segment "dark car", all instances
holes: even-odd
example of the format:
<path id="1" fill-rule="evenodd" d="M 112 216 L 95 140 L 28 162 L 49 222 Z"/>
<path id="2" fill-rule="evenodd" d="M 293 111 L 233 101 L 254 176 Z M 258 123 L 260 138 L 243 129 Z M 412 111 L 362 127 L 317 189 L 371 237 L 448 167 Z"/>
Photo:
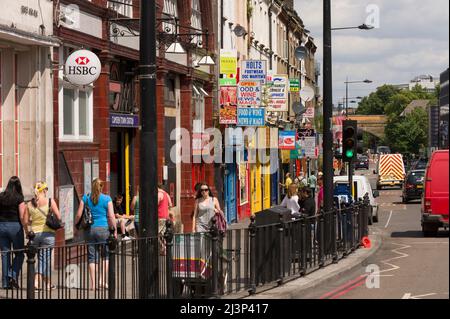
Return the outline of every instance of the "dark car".
<path id="1" fill-rule="evenodd" d="M 415 162 L 411 165 L 411 170 L 425 170 L 427 166 L 428 162 L 428 159 L 424 158 L 421 158 Z"/>
<path id="2" fill-rule="evenodd" d="M 425 170 L 421 169 L 422 170 L 412 170 L 406 175 L 405 182 L 403 186 L 402 199 L 403 203 L 409 202 L 410 200 L 421 199 L 422 193 L 423 193 L 424 185 Z"/>
<path id="3" fill-rule="evenodd" d="M 368 170 L 369 168 L 369 160 L 367 156 L 359 156 L 355 162 L 355 170 L 360 169 L 360 168 Z"/>

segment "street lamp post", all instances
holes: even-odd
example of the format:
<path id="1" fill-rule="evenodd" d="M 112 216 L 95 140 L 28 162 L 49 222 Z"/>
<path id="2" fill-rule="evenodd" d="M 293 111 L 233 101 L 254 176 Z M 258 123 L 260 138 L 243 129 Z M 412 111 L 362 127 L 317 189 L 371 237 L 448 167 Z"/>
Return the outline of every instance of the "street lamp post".
<path id="1" fill-rule="evenodd" d="M 157 64 L 156 47 L 156 1 L 141 1 L 140 57 L 139 74 L 140 87 L 141 109 L 141 124 L 140 161 L 140 195 L 139 199 L 140 213 L 140 238 L 156 237 L 158 233 L 157 196 L 157 148 L 156 77 Z M 159 284 L 158 279 L 158 240 L 146 240 L 145 243 L 150 244 L 150 247 L 145 247 L 144 242 L 140 242 L 139 252 L 139 298 L 144 299 L 152 297 L 157 297 Z"/>
<path id="2" fill-rule="evenodd" d="M 373 82 L 373 81 L 367 79 L 362 81 L 349 81 L 347 76 L 346 82 L 345 80 L 346 88 L 346 118 L 348 118 L 348 113 L 349 97 L 348 98 L 349 93 L 349 89 L 348 85 L 352 83 L 364 83 L 369 84 Z"/>

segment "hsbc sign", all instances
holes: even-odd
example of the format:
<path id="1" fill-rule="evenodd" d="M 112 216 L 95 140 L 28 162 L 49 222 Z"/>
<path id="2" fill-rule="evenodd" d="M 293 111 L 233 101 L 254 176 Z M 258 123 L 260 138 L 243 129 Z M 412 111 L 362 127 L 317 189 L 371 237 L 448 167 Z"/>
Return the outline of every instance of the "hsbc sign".
<path id="1" fill-rule="evenodd" d="M 100 75 L 101 71 L 101 63 L 97 55 L 90 51 L 86 50 L 78 50 L 70 55 L 67 59 L 65 65 L 65 76 L 70 83 L 77 85 L 88 85 L 96 81 Z"/>

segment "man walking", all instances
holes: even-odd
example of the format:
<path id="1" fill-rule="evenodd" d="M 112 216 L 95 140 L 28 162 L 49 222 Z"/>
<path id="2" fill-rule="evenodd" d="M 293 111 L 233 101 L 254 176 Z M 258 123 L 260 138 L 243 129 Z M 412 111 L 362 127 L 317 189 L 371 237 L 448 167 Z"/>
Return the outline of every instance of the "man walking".
<path id="1" fill-rule="evenodd" d="M 317 179 L 315 175 L 315 171 L 312 171 L 310 176 L 308 180 L 308 184 L 310 189 L 311 189 L 311 194 L 313 199 L 315 198 L 315 194 L 317 185 Z"/>

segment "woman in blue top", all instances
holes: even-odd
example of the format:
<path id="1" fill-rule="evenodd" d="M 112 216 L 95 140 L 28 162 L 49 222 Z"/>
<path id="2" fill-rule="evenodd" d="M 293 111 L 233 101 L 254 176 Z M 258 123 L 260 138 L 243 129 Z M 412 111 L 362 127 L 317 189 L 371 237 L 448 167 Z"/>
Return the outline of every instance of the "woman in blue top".
<path id="1" fill-rule="evenodd" d="M 108 272 L 109 260 L 108 247 L 106 243 L 109 236 L 109 227 L 113 228 L 115 237 L 117 238 L 117 233 L 115 216 L 111 197 L 102 193 L 104 182 L 97 178 L 92 183 L 92 194 L 84 195 L 79 207 L 75 221 L 75 225 L 77 225 L 83 213 L 84 205 L 88 205 L 91 211 L 93 219 L 93 224 L 86 234 L 86 238 L 88 243 L 88 256 L 91 290 L 94 290 L 96 287 L 108 289 L 106 276 Z M 100 269 L 95 265 L 99 263 L 99 254 L 102 258 L 103 269 Z M 101 277 L 96 280 L 95 273 L 96 268 L 100 273 Z"/>

